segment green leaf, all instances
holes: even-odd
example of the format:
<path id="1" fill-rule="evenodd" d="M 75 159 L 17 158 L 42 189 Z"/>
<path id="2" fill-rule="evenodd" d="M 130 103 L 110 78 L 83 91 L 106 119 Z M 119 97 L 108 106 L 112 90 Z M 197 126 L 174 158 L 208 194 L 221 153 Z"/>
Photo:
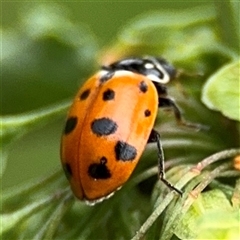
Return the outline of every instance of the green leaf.
<path id="1" fill-rule="evenodd" d="M 1 145 L 0 150 L 1 154 L 0 163 L 0 180 L 2 177 L 4 172 L 5 172 L 7 164 L 8 151 L 4 148 L 3 149 L 2 142 L 1 140 Z"/>
<path id="2" fill-rule="evenodd" d="M 224 46 L 219 40 L 218 33 L 214 27 L 216 23 L 216 12 L 211 6 L 207 5 L 199 7 L 189 8 L 179 11 L 174 10 L 154 11 L 148 12 L 135 18 L 120 31 L 117 40 L 109 50 L 108 57 L 118 59 L 124 56 L 139 56 L 146 55 L 163 56 L 183 68 L 206 72 L 215 67 L 223 64 L 223 62 L 233 58 L 236 54 L 232 51 Z"/>
<path id="3" fill-rule="evenodd" d="M 1 178 L 6 168 L 8 152 L 12 145 L 15 141 L 31 131 L 32 130 L 43 126 L 47 124 L 61 116 L 65 113 L 69 106 L 69 100 L 61 102 L 57 104 L 37 110 L 25 113 L 13 115 L 4 116 L 0 117 L 1 126 L 0 131 L 0 140 L 1 148 L 0 146 L 1 153 L 0 162 L 1 166 L 0 173 L 0 178 Z"/>
<path id="4" fill-rule="evenodd" d="M 7 114 L 12 114 L 18 112 L 28 111 L 34 109 L 54 103 L 70 96 L 74 93 L 79 84 L 79 79 L 87 77 L 94 67 L 95 57 L 97 47 L 94 36 L 84 24 L 72 22 L 71 17 L 59 4 L 48 3 L 48 4 L 38 4 L 33 8 L 26 7 L 21 13 L 19 22 L 14 29 L 2 29 L 2 45 L 3 52 L 1 57 L 2 75 L 2 89 L 5 90 L 1 92 L 2 102 L 2 113 Z"/>
<path id="5" fill-rule="evenodd" d="M 173 31 L 178 31 L 183 29 L 187 27 L 192 27 L 200 24 L 208 22 L 213 20 L 215 16 L 213 9 L 208 6 L 207 7 L 195 8 L 188 9 L 184 11 L 178 11 L 180 12 L 169 10 L 159 11 L 153 12 L 149 12 L 139 16 L 133 20 L 131 24 L 127 25 L 120 34 L 120 39 L 124 42 L 131 44 L 158 44 L 166 39 L 162 36 L 170 37 L 168 34 Z"/>
<path id="6" fill-rule="evenodd" d="M 239 99 L 240 93 L 239 83 L 239 79 L 240 61 L 239 60 L 226 65 L 223 67 L 208 79 L 204 86 L 202 94 L 202 101 L 211 109 L 219 111 L 225 116 L 231 119 L 240 121 L 240 103 Z"/>
<path id="7" fill-rule="evenodd" d="M 221 1 L 215 2 L 215 6 L 216 12 L 217 13 L 219 34 L 222 39 L 222 40 L 226 46 L 233 49 L 237 52 L 239 52 L 240 32 L 239 33 L 240 28 L 239 21 L 239 14 L 240 6 L 238 1 L 226 0 L 225 1 Z"/>
<path id="8" fill-rule="evenodd" d="M 175 231 L 175 233 L 179 238 L 184 239 L 210 239 L 210 235 L 212 239 L 226 239 L 223 237 L 229 234 L 234 234 L 236 231 L 236 227 L 238 223 L 238 219 L 236 217 L 236 211 L 234 212 L 229 201 L 223 192 L 219 190 L 214 190 L 201 194 L 189 210 L 183 217 L 179 225 Z M 225 219 L 229 219 L 228 223 Z M 206 237 L 201 237 L 204 235 Z"/>
<path id="9" fill-rule="evenodd" d="M 217 211 L 212 211 L 212 212 L 205 215 L 199 222 L 199 226 L 201 230 L 196 238 L 197 239 L 217 239 L 234 240 L 239 238 L 239 216 L 240 212 L 238 211 L 221 211 L 215 210 Z M 220 221 L 218 220 L 221 219 Z"/>

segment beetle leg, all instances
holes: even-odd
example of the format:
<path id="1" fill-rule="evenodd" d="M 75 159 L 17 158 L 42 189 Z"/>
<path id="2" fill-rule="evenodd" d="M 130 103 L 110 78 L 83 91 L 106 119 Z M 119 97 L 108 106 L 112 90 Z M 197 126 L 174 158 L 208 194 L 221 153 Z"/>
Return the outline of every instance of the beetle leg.
<path id="1" fill-rule="evenodd" d="M 167 86 L 160 84 L 159 84 L 155 82 L 153 82 L 157 90 L 159 96 L 167 96 L 168 92 L 167 94 Z"/>
<path id="2" fill-rule="evenodd" d="M 175 117 L 176 120 L 179 125 L 182 125 L 187 127 L 192 128 L 196 130 L 202 130 L 200 129 L 207 130 L 208 130 L 208 127 L 197 123 L 193 123 L 189 122 L 184 119 L 183 120 L 182 114 L 179 108 L 176 104 L 175 101 L 169 98 L 165 97 L 159 97 L 159 108 L 165 108 L 163 107 L 170 108 L 173 110 Z"/>
<path id="3" fill-rule="evenodd" d="M 158 166 L 159 178 L 167 187 L 176 192 L 181 196 L 183 195 L 182 191 L 178 189 L 168 181 L 165 177 L 164 159 L 164 154 L 162 146 L 160 139 L 160 135 L 157 131 L 153 129 L 151 132 L 150 136 L 148 140 L 148 143 L 152 142 L 156 142 L 157 143 L 158 155 Z"/>

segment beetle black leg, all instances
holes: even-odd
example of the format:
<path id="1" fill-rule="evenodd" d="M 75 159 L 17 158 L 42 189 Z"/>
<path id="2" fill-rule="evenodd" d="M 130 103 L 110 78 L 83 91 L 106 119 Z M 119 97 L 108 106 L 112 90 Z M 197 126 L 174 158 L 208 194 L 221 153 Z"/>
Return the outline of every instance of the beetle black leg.
<path id="1" fill-rule="evenodd" d="M 153 82 L 157 90 L 159 96 L 167 96 L 168 92 L 167 94 L 167 86 L 160 84 L 159 84 L 155 82 Z"/>
<path id="2" fill-rule="evenodd" d="M 163 150 L 160 139 L 160 134 L 156 131 L 153 129 L 148 140 L 148 143 L 152 142 L 156 142 L 157 143 L 158 155 L 158 166 L 159 178 L 166 186 L 172 190 L 176 191 L 181 197 L 183 195 L 182 191 L 173 186 L 170 182 L 169 183 L 165 177 L 164 160 L 164 155 Z"/>
<path id="3" fill-rule="evenodd" d="M 179 125 L 182 125 L 187 127 L 196 129 L 197 130 L 203 129 L 207 130 L 208 129 L 207 127 L 197 123 L 193 123 L 185 121 L 183 118 L 180 110 L 176 104 L 173 99 L 163 97 L 159 97 L 159 107 L 164 107 L 171 108 L 173 110 L 176 120 Z"/>

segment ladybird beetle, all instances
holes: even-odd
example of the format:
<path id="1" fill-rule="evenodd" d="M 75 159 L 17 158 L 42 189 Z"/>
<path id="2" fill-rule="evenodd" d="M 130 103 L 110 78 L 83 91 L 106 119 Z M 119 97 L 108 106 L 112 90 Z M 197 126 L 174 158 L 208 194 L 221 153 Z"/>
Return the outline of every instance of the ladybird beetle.
<path id="1" fill-rule="evenodd" d="M 171 80 L 176 77 L 177 72 L 175 68 L 162 58 L 148 57 L 144 58 L 130 58 L 124 59 L 103 67 L 82 86 L 78 92 L 69 111 L 61 143 L 61 159 L 64 171 L 70 183 L 73 192 L 78 199 L 83 200 L 90 204 L 94 204 L 110 196 L 127 181 L 135 168 L 142 154 L 147 143 L 157 143 L 158 157 L 159 178 L 170 188 L 181 194 L 182 192 L 176 188 L 165 179 L 163 151 L 160 140 L 160 134 L 153 128 L 159 107 L 170 107 L 173 111 L 178 123 L 189 126 L 195 126 L 183 120 L 179 109 L 173 100 L 168 97 L 166 85 Z"/>

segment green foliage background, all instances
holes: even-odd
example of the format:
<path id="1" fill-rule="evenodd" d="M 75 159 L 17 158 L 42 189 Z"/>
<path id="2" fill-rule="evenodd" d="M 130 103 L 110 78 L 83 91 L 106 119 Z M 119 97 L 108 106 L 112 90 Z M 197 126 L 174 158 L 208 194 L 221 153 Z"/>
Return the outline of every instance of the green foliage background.
<path id="1" fill-rule="evenodd" d="M 213 2 L 191 1 L 179 2 L 163 1 L 149 2 L 129 1 L 117 2 L 113 1 L 69 2 L 11 2 L 6 1 L 1 3 L 2 21 L 1 33 L 2 41 L 1 68 L 1 185 L 2 189 L 1 206 L 1 229 L 2 239 L 140 239 L 143 234 L 146 239 L 198 239 L 202 238 L 235 239 L 238 233 L 240 192 L 239 170 L 233 169 L 233 157 L 239 153 L 239 64 L 239 3 L 232 1 Z M 61 169 L 59 158 L 59 148 L 62 129 L 69 104 L 78 88 L 86 78 L 99 68 L 100 64 L 129 55 L 155 55 L 165 57 L 179 69 L 185 69 L 181 81 L 181 86 L 177 80 L 169 86 L 170 95 L 176 98 L 187 120 L 209 126 L 210 130 L 197 132 L 176 126 L 173 115 L 161 111 L 156 122 L 156 127 L 161 134 L 166 156 L 167 179 L 185 189 L 185 193 L 182 199 L 167 190 L 157 179 L 156 158 L 156 149 L 154 145 L 148 146 L 131 180 L 118 192 L 112 198 L 91 208 L 73 198 Z M 198 164 L 197 171 L 191 170 L 199 161 L 219 151 L 214 163 L 211 157 L 203 162 L 203 170 Z M 191 197 L 195 194 L 199 196 L 196 200 Z M 166 214 L 158 217 L 164 210 Z"/>

